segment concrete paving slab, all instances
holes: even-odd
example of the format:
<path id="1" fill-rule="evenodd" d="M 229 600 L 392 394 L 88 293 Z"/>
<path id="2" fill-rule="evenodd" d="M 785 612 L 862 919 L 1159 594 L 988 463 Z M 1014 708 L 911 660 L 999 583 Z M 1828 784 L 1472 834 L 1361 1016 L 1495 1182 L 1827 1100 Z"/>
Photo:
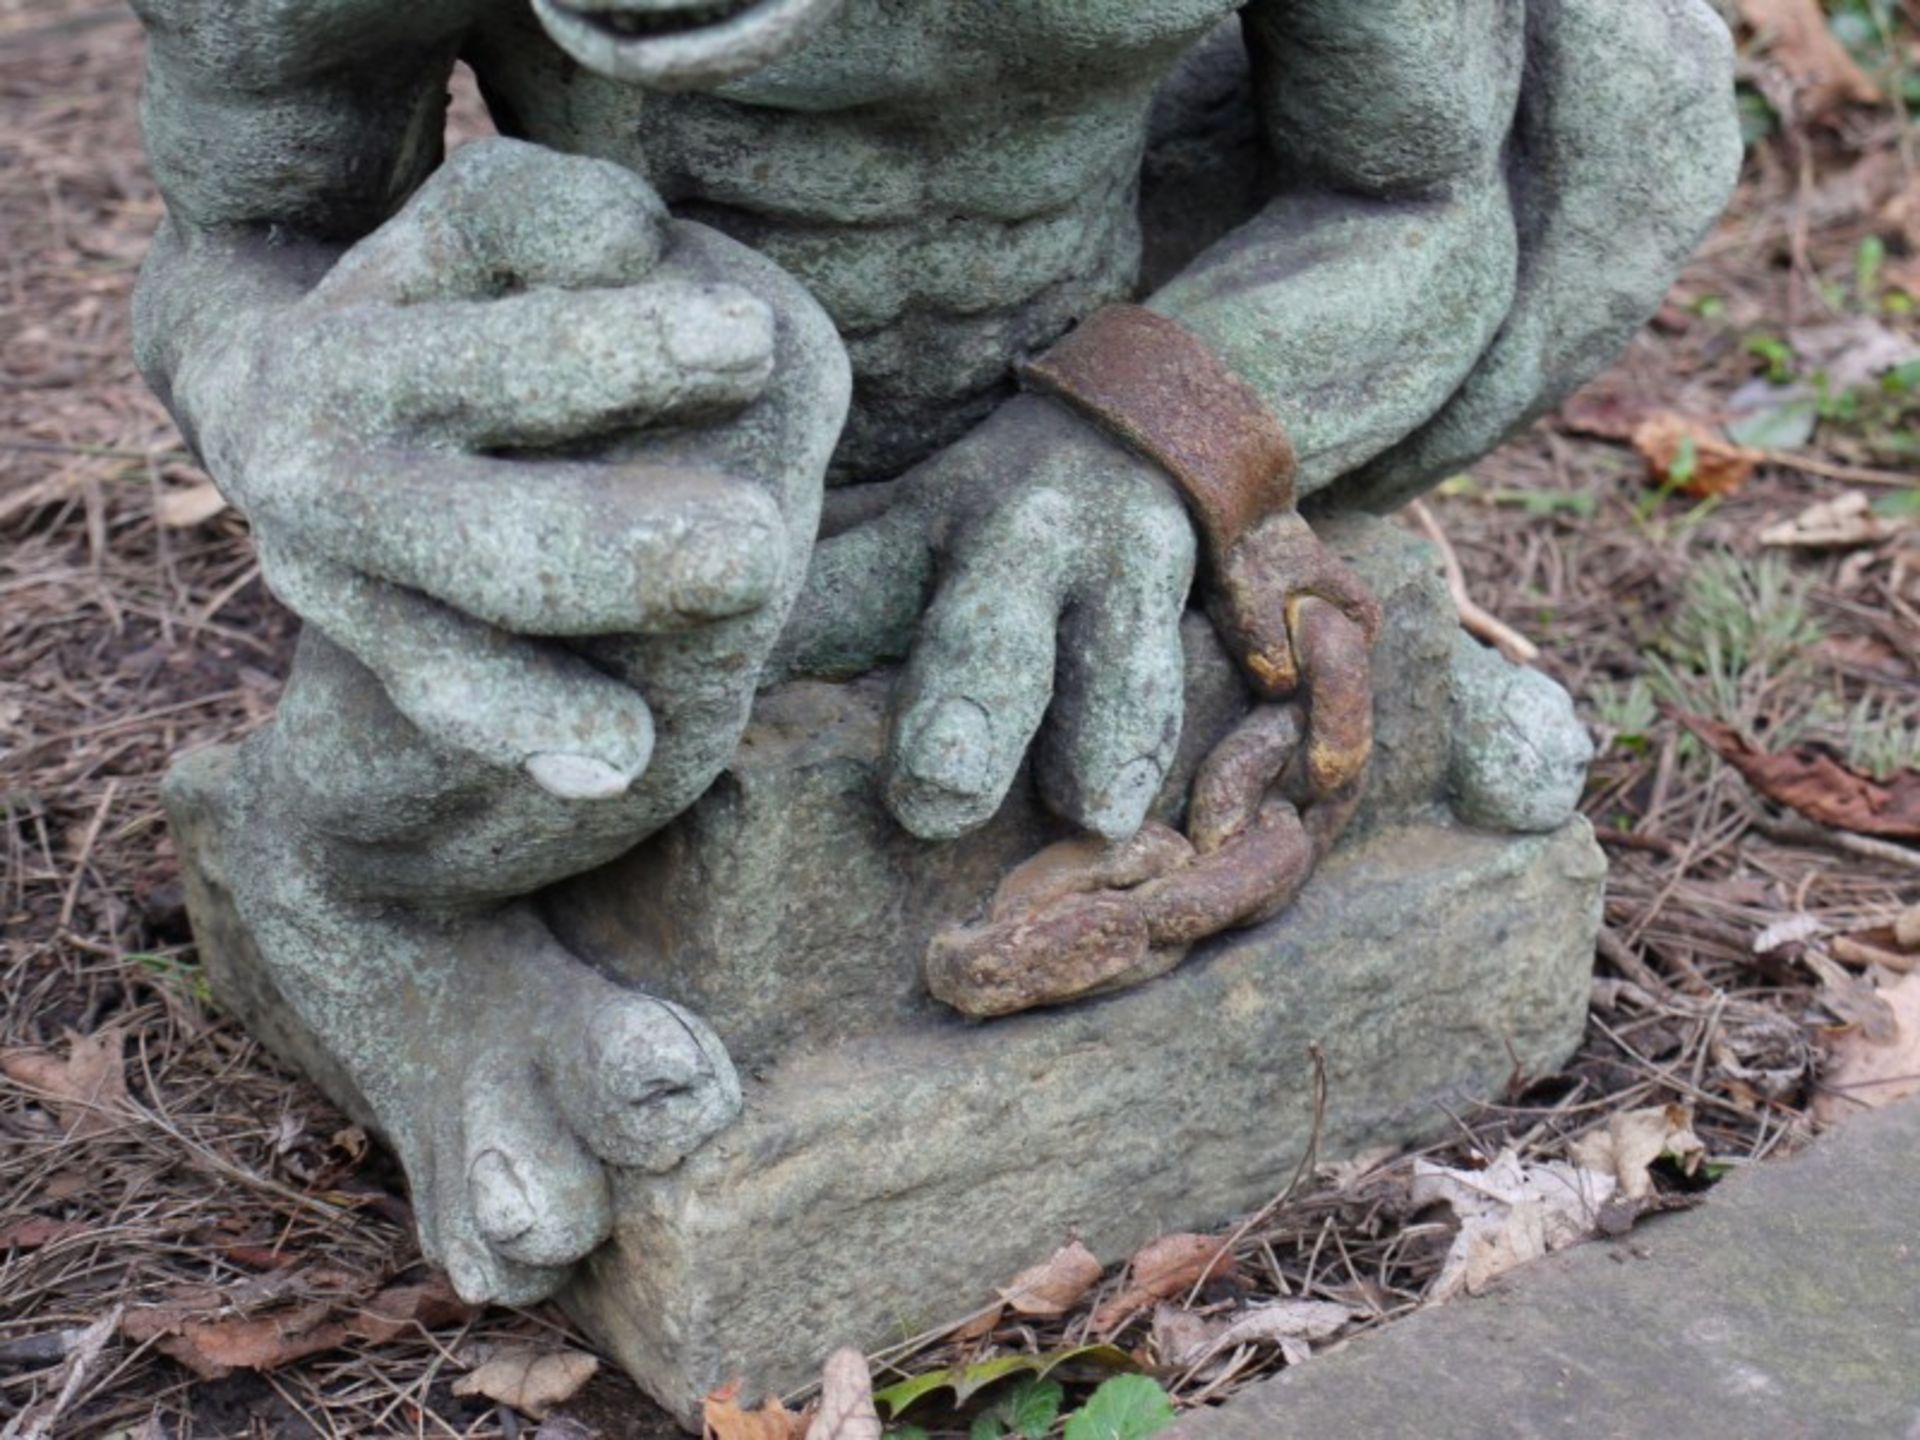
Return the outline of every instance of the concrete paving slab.
<path id="1" fill-rule="evenodd" d="M 1766 1163 L 1727 1181 L 1696 1211 L 1653 1219 L 1621 1239 L 1568 1250 L 1517 1272 L 1490 1295 L 1425 1312 L 1255 1387 L 1220 1410 L 1195 1415 L 1167 1433 L 1170 1440 L 1335 1440 L 1416 1436 L 1429 1440 L 1578 1437 L 1582 1440 L 1850 1440 L 1920 1440 L 1920 1102 L 1860 1116 L 1795 1159 Z"/>

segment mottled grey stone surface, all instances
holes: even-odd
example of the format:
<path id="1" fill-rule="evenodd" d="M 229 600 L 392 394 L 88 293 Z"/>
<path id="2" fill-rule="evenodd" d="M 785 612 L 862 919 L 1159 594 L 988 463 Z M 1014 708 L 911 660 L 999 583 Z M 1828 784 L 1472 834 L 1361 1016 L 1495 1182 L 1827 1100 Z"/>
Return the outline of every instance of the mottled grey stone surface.
<path id="1" fill-rule="evenodd" d="M 1622 1239 L 1563 1252 L 1514 1273 L 1489 1295 L 1418 1315 L 1256 1387 L 1220 1410 L 1196 1415 L 1168 1433 L 1168 1440 L 1325 1440 L 1329 1437 L 1426 1437 L 1430 1440 L 1644 1440 L 1655 1435 L 1701 1440 L 1909 1440 L 1920 1432 L 1920 1371 L 1912 1348 L 1920 1327 L 1920 1231 L 1907 1200 L 1920 1185 L 1920 1105 L 1910 1102 L 1856 1119 L 1796 1159 L 1770 1162 L 1724 1183 L 1698 1211 L 1647 1222 Z"/>

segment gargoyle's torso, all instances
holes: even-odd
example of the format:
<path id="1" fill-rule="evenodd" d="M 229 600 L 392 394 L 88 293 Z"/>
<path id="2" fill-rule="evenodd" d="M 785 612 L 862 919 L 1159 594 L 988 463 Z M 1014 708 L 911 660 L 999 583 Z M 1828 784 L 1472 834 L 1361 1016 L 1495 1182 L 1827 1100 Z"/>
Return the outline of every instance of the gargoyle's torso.
<path id="1" fill-rule="evenodd" d="M 854 409 L 836 461 L 836 480 L 888 477 L 966 431 L 1005 393 L 1012 360 L 1052 341 L 1081 316 L 1134 288 L 1142 254 L 1137 187 L 1155 95 L 1178 61 L 1238 6 L 1227 0 L 850 0 L 828 30 L 787 60 L 711 94 L 648 95 L 577 67 L 548 41 L 522 0 L 502 0 L 471 56 L 501 129 L 558 149 L 612 159 L 646 174 L 679 216 L 709 223 L 767 254 L 807 284 L 841 328 L 857 375 Z"/>

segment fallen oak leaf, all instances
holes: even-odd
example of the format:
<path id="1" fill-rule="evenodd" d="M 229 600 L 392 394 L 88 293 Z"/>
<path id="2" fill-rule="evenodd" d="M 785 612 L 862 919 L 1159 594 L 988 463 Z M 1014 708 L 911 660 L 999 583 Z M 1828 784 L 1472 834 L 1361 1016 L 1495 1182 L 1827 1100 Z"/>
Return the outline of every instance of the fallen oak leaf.
<path id="1" fill-rule="evenodd" d="M 1191 1369 L 1241 1345 L 1270 1345 L 1279 1349 L 1290 1365 L 1311 1357 L 1310 1341 L 1330 1339 L 1361 1313 L 1334 1302 L 1289 1298 L 1252 1307 L 1232 1317 L 1202 1317 L 1164 1304 L 1156 1308 L 1154 1319 L 1155 1350 L 1164 1365 L 1177 1369 Z"/>
<path id="2" fill-rule="evenodd" d="M 128 1309 L 121 1322 L 122 1333 L 136 1343 L 149 1343 L 204 1379 L 224 1379 L 238 1369 L 264 1371 L 356 1341 L 381 1344 L 418 1325 L 430 1328 L 459 1323 L 472 1313 L 441 1279 L 418 1284 L 388 1287 L 352 1313 L 344 1313 L 342 1299 L 321 1300 L 263 1315 L 221 1315 L 217 1312 L 232 1305 L 235 1292 L 214 1290 L 159 1305 Z"/>
<path id="3" fill-rule="evenodd" d="M 1665 1105 L 1620 1112 L 1609 1117 L 1606 1123 L 1574 1141 L 1569 1150 L 1574 1162 L 1585 1169 L 1614 1175 L 1620 1199 L 1637 1202 L 1654 1194 L 1651 1168 L 1661 1157 L 1672 1156 L 1687 1176 L 1694 1173 L 1705 1156 L 1707 1148 L 1692 1130 L 1692 1114 L 1680 1105 Z"/>
<path id="4" fill-rule="evenodd" d="M 373 1344 L 383 1344 L 410 1330 L 421 1328 L 430 1330 L 461 1324 L 473 1316 L 473 1307 L 462 1301 L 446 1279 L 436 1276 L 421 1283 L 388 1287 L 376 1295 L 345 1321 L 352 1337 Z"/>
<path id="5" fill-rule="evenodd" d="M 1920 771 L 1902 770 L 1885 784 L 1858 773 L 1818 747 L 1803 745 L 1778 754 L 1759 750 L 1730 726 L 1675 707 L 1668 713 L 1737 770 L 1753 788 L 1780 804 L 1828 827 L 1893 840 L 1920 841 Z"/>
<path id="6" fill-rule="evenodd" d="M 558 1405 L 573 1397 L 598 1372 L 599 1359 L 582 1351 L 515 1349 L 499 1353 L 453 1383 L 453 1394 L 463 1397 L 482 1396 L 539 1420 Z"/>
<path id="7" fill-rule="evenodd" d="M 80 1221 L 60 1220 L 38 1216 L 30 1216 L 0 1232 L 0 1252 L 10 1249 L 35 1250 L 63 1240 L 93 1233 L 95 1228 L 92 1224 Z"/>
<path id="8" fill-rule="evenodd" d="M 1874 1044 L 1890 1044 L 1897 1038 L 1899 1030 L 1897 1018 L 1888 1002 L 1872 985 L 1847 971 L 1834 959 L 1819 950 L 1810 950 L 1801 957 L 1802 961 L 1822 982 L 1817 997 L 1820 1005 L 1847 1026 L 1856 1027 Z"/>
<path id="9" fill-rule="evenodd" d="M 821 1396 L 812 1419 L 805 1432 L 805 1440 L 882 1440 L 882 1429 L 875 1405 L 870 1370 L 863 1352 L 851 1347 L 844 1347 L 829 1356 L 823 1367 Z"/>
<path id="10" fill-rule="evenodd" d="M 1335 1302 L 1290 1298 L 1253 1307 L 1231 1321 L 1196 1364 L 1243 1344 L 1269 1344 L 1278 1347 L 1289 1364 L 1298 1364 L 1311 1357 L 1310 1341 L 1331 1339 L 1360 1313 Z"/>
<path id="11" fill-rule="evenodd" d="M 1895 1034 L 1891 1042 L 1876 1042 L 1860 1030 L 1851 1030 L 1832 1037 L 1828 1043 L 1828 1059 L 1813 1102 L 1813 1113 L 1817 1121 L 1830 1126 L 1862 1111 L 1877 1108 L 1920 1092 L 1920 974 L 1909 974 L 1878 992 L 1895 1018 Z"/>
<path id="12" fill-rule="evenodd" d="M 45 1096 L 70 1138 L 90 1138 L 112 1130 L 128 1107 L 124 1063 L 124 1031 L 116 1026 L 109 1026 L 87 1037 L 68 1032 L 69 1051 L 64 1061 L 44 1051 L 16 1051 L 0 1056 L 0 1072 L 19 1084 Z"/>
<path id="13" fill-rule="evenodd" d="M 197 1319 L 187 1306 L 172 1304 L 128 1309 L 121 1321 L 122 1334 L 137 1344 L 149 1343 L 203 1379 L 220 1380 L 239 1370 L 269 1371 L 310 1355 L 337 1348 L 351 1338 L 345 1324 L 333 1318 L 334 1306 L 322 1301 L 265 1316 L 227 1319 Z"/>
<path id="14" fill-rule="evenodd" d="M 738 1402 L 744 1382 L 737 1377 L 705 1396 L 702 1410 L 703 1440 L 804 1440 L 811 1412 L 792 1413 L 776 1398 L 769 1398 L 759 1410 L 747 1411 Z"/>
<path id="15" fill-rule="evenodd" d="M 1555 1161 L 1529 1167 L 1509 1148 L 1482 1171 L 1453 1169 L 1417 1159 L 1408 1198 L 1415 1209 L 1441 1202 L 1454 1212 L 1461 1224 L 1428 1297 L 1431 1304 L 1462 1294 L 1479 1295 L 1502 1274 L 1547 1253 L 1582 1242 L 1595 1234 L 1601 1209 L 1619 1190 L 1612 1170 L 1596 1170 Z"/>
<path id="16" fill-rule="evenodd" d="M 1162 1368 L 1178 1370 L 1190 1367 L 1206 1354 L 1213 1341 L 1225 1330 L 1228 1323 L 1224 1318 L 1204 1315 L 1164 1302 L 1155 1306 L 1151 1328 L 1152 1351 Z"/>
<path id="17" fill-rule="evenodd" d="M 1638 425 L 1631 441 L 1646 462 L 1653 478 L 1663 485 L 1671 485 L 1688 495 L 1703 499 L 1732 493 L 1745 484 L 1764 457 L 1762 452 L 1737 445 L 1709 427 L 1672 412 L 1660 412 Z"/>
<path id="18" fill-rule="evenodd" d="M 1048 1259 L 1020 1273 L 997 1293 L 1017 1314 L 1037 1318 L 1057 1318 L 1071 1311 L 1101 1279 L 1104 1269 L 1097 1257 L 1077 1238 L 1054 1252 Z"/>
<path id="19" fill-rule="evenodd" d="M 1111 1335 L 1156 1301 L 1168 1299 L 1208 1279 L 1219 1280 L 1237 1277 L 1237 1261 L 1228 1250 L 1226 1239 L 1195 1234 L 1180 1233 L 1161 1237 L 1148 1243 L 1135 1254 L 1128 1267 L 1128 1282 L 1122 1293 L 1096 1310 L 1092 1321 L 1095 1332 Z"/>

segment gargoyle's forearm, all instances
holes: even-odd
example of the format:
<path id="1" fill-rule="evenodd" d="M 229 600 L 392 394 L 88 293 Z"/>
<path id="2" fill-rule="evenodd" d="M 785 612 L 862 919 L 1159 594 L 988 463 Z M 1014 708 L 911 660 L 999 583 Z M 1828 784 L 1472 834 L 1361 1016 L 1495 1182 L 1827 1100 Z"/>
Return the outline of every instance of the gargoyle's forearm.
<path id="1" fill-rule="evenodd" d="M 1491 172 L 1435 198 L 1377 200 L 1326 192 L 1283 196 L 1207 252 L 1145 303 L 1190 329 L 1255 389 L 1288 432 L 1298 457 L 1300 494 L 1311 493 L 1406 436 L 1440 409 L 1490 343 L 1512 303 L 1518 262 L 1515 226 L 1505 183 Z"/>
<path id="2" fill-rule="evenodd" d="M 295 302 L 323 275 L 340 253 L 340 247 L 271 237 L 264 229 L 196 232 L 171 220 L 161 225 L 144 264 L 134 298 L 134 354 L 139 370 L 197 450 L 204 446 L 203 428 L 246 344 L 280 310 Z"/>

